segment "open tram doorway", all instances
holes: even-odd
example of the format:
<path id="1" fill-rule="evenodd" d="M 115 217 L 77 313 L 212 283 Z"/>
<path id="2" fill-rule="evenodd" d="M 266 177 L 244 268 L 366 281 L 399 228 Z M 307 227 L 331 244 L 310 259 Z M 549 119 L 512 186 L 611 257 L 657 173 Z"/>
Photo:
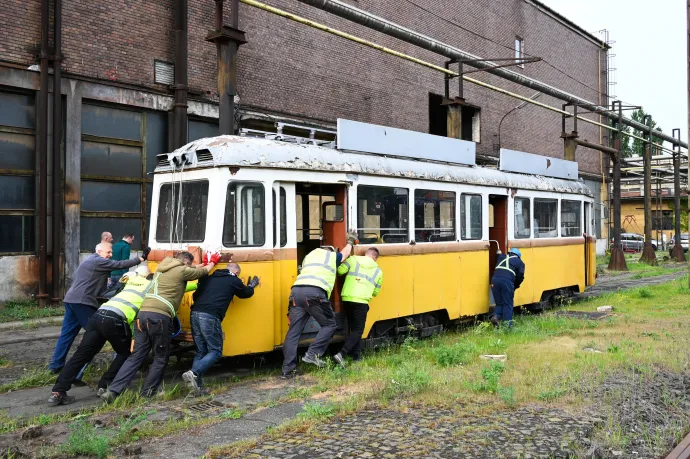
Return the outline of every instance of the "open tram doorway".
<path id="1" fill-rule="evenodd" d="M 316 248 L 323 247 L 333 247 L 335 251 L 340 251 L 345 247 L 347 240 L 347 200 L 348 186 L 344 184 L 295 183 L 295 212 L 297 251 L 297 263 L 299 271 L 306 255 Z M 342 307 L 340 293 L 342 286 L 341 280 L 337 278 L 330 300 L 335 313 L 338 326 L 337 335 L 344 333 L 345 329 L 345 317 Z M 303 332 L 302 339 L 308 338 L 320 328 L 313 318 L 308 321 Z"/>
<path id="2" fill-rule="evenodd" d="M 508 219 L 507 196 L 495 195 L 489 195 L 489 237 L 490 241 L 489 258 L 489 279 L 491 279 L 495 269 L 497 258 L 497 251 L 499 250 L 503 253 L 507 252 L 508 232 Z"/>

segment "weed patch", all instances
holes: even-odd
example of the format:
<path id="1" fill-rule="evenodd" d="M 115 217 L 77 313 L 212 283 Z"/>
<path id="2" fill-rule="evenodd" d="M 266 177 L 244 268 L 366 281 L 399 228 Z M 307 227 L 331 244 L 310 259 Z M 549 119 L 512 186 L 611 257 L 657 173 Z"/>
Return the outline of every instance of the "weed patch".
<path id="1" fill-rule="evenodd" d="M 37 302 L 29 300 L 10 300 L 5 302 L 0 310 L 0 323 L 4 323 L 9 322 L 40 318 L 60 316 L 64 314 L 64 309 L 62 306 L 56 307 L 39 307 Z"/>
<path id="2" fill-rule="evenodd" d="M 436 363 L 442 367 L 447 367 L 465 364 L 469 363 L 475 356 L 478 350 L 476 344 L 469 342 L 461 342 L 451 345 L 440 346 L 432 349 L 431 353 Z"/>
<path id="3" fill-rule="evenodd" d="M 322 419 L 330 417 L 334 415 L 335 408 L 333 404 L 329 403 L 324 404 L 316 402 L 309 402 L 304 405 L 301 412 L 298 415 L 299 418 L 304 419 Z"/>
<path id="4" fill-rule="evenodd" d="M 18 379 L 12 382 L 0 386 L 0 393 L 29 388 L 45 386 L 54 383 L 58 377 L 45 368 L 36 368 L 28 370 Z"/>
<path id="5" fill-rule="evenodd" d="M 495 361 L 490 361 L 488 366 L 481 367 L 481 380 L 472 384 L 472 389 L 476 392 L 483 392 L 496 393 L 498 390 L 498 385 L 500 376 L 505 369 L 505 365 L 501 362 Z"/>
<path id="6" fill-rule="evenodd" d="M 427 370 L 420 365 L 409 362 L 405 362 L 400 367 L 393 369 L 390 373 L 389 380 L 383 392 L 384 398 L 389 399 L 396 396 L 417 394 L 426 388 L 432 382 L 432 377 Z"/>
<path id="7" fill-rule="evenodd" d="M 110 442 L 108 438 L 102 435 L 96 430 L 94 426 L 84 421 L 78 421 L 70 426 L 71 431 L 66 443 L 60 447 L 60 452 L 66 454 L 74 456 L 81 455 L 94 456 L 100 459 L 107 457 L 110 453 Z"/>

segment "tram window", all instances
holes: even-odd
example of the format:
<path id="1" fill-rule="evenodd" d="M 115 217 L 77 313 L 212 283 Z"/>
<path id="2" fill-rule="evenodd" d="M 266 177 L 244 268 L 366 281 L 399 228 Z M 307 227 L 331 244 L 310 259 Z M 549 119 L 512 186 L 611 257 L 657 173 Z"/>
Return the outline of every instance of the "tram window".
<path id="1" fill-rule="evenodd" d="M 566 237 L 574 237 L 582 235 L 581 224 L 581 208 L 582 204 L 580 201 L 562 200 L 561 203 L 561 236 Z"/>
<path id="2" fill-rule="evenodd" d="M 278 229 L 276 223 L 276 210 L 278 206 L 280 209 L 280 247 L 284 247 L 287 243 L 287 223 L 286 200 L 286 193 L 284 188 L 280 186 L 280 203 L 277 202 L 275 190 L 272 191 L 273 201 L 273 246 L 277 247 L 277 239 Z"/>
<path id="3" fill-rule="evenodd" d="M 232 182 L 228 185 L 226 197 L 226 208 L 224 220 L 223 235 L 223 246 L 262 246 L 265 241 L 265 226 L 264 215 L 265 209 L 264 186 L 259 183 Z"/>
<path id="4" fill-rule="evenodd" d="M 205 237 L 205 231 L 209 183 L 206 179 L 199 181 L 185 181 L 172 184 L 170 183 L 163 184 L 160 188 L 159 203 L 156 230 L 156 241 L 161 242 L 202 242 Z"/>
<path id="5" fill-rule="evenodd" d="M 366 244 L 379 243 L 401 243 L 408 242 L 408 190 L 403 188 L 368 186 L 358 186 L 357 191 L 358 208 L 357 213 L 357 230 L 360 243 Z"/>
<path id="6" fill-rule="evenodd" d="M 415 242 L 430 242 L 451 241 L 455 240 L 455 192 L 424 190 L 415 190 L 415 206 L 414 210 L 415 222 Z"/>
<path id="7" fill-rule="evenodd" d="M 558 201 L 554 199 L 538 199 L 534 198 L 534 238 L 558 237 L 557 226 Z"/>
<path id="8" fill-rule="evenodd" d="M 460 203 L 461 221 L 461 237 L 465 240 L 474 240 L 481 239 L 482 235 L 482 199 L 481 195 L 462 194 Z"/>
<path id="9" fill-rule="evenodd" d="M 531 234 L 530 202 L 529 198 L 515 198 L 514 205 L 514 219 L 515 227 L 514 232 L 515 238 L 529 238 Z"/>

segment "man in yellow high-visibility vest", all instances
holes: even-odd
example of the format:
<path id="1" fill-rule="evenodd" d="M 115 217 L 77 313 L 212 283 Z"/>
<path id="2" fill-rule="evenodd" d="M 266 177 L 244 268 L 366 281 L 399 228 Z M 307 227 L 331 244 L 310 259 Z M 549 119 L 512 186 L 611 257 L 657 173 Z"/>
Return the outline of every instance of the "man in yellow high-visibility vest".
<path id="1" fill-rule="evenodd" d="M 318 248 L 307 254 L 302 263 L 302 270 L 293 285 L 289 299 L 288 314 L 290 323 L 283 347 L 284 360 L 282 370 L 282 379 L 289 379 L 294 377 L 297 364 L 297 351 L 301 333 L 309 317 L 313 317 L 321 327 L 302 359 L 303 362 L 322 367 L 326 364 L 320 358 L 326 350 L 337 328 L 335 315 L 330 303 L 329 299 L 335 283 L 337 267 L 350 256 L 352 245 L 356 239 L 356 235 L 348 234 L 348 243 L 339 254 L 325 248 Z"/>
<path id="2" fill-rule="evenodd" d="M 135 273 L 126 274 L 121 281 L 126 284 L 123 290 L 104 304 L 92 315 L 87 324 L 84 336 L 77 350 L 61 371 L 48 402 L 51 406 L 66 405 L 75 401 L 75 397 L 67 395 L 77 374 L 84 365 L 92 360 L 94 356 L 100 352 L 106 342 L 110 343 L 117 356 L 98 383 L 98 389 L 104 391 L 111 382 L 130 354 L 131 336 L 131 325 L 137 316 L 152 277 L 147 266 L 143 265 L 137 268 Z"/>
<path id="3" fill-rule="evenodd" d="M 365 256 L 352 256 L 338 267 L 337 274 L 346 276 L 341 295 L 346 313 L 348 326 L 350 331 L 342 348 L 333 358 L 345 369 L 345 358 L 349 353 L 355 361 L 360 359 L 361 338 L 364 331 L 370 300 L 378 295 L 382 286 L 383 274 L 377 263 L 379 252 L 374 246 L 366 249 Z"/>

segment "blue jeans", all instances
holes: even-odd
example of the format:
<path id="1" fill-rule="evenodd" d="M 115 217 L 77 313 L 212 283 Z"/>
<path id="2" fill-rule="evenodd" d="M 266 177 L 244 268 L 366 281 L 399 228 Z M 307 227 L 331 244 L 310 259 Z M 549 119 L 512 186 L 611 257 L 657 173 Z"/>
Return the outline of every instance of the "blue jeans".
<path id="1" fill-rule="evenodd" d="M 63 368 L 65 365 L 67 355 L 71 347 L 81 328 L 86 328 L 89 319 L 98 309 L 84 304 L 72 303 L 64 303 L 65 311 L 60 335 L 57 342 L 54 354 L 48 368 L 54 371 Z M 85 366 L 76 378 L 81 379 Z"/>
<path id="2" fill-rule="evenodd" d="M 222 357 L 223 337 L 221 325 L 221 321 L 214 316 L 203 312 L 198 312 L 192 311 L 191 316 L 191 322 L 192 334 L 196 348 L 196 354 L 193 363 L 192 370 L 197 377 L 197 384 L 202 387 L 202 376 Z"/>
<path id="3" fill-rule="evenodd" d="M 497 279 L 493 281 L 491 288 L 496 303 L 494 315 L 501 321 L 507 322 L 509 326 L 512 326 L 513 319 L 514 299 L 514 284 L 512 280 L 508 279 Z"/>

